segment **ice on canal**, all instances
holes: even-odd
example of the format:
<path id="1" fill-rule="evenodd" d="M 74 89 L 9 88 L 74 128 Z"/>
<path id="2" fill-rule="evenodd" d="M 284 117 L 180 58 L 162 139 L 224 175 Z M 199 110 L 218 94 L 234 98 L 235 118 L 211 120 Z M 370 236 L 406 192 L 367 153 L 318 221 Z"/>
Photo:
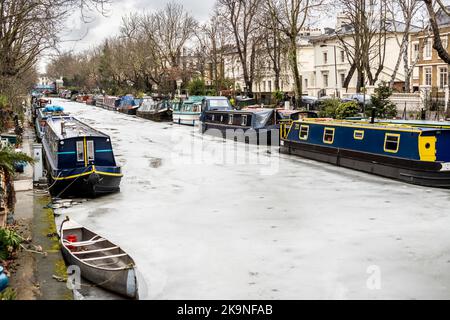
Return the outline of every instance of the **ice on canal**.
<path id="1" fill-rule="evenodd" d="M 120 245 L 135 259 L 139 272 L 140 296 L 144 299 L 408 299 L 450 299 L 450 191 L 418 187 L 291 156 L 279 155 L 276 149 L 258 148 L 210 137 L 203 138 L 196 129 L 163 123 L 157 123 L 76 103 L 57 100 L 59 104 L 81 120 L 111 136 L 117 160 L 123 167 L 122 193 L 90 201 L 61 212 Z"/>

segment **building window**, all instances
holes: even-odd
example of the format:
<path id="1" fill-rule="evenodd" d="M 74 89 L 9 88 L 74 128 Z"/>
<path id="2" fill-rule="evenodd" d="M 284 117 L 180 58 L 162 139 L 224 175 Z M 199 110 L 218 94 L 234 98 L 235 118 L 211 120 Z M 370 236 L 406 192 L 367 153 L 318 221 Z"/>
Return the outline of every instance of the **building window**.
<path id="1" fill-rule="evenodd" d="M 424 69 L 424 82 L 426 86 L 431 86 L 432 84 L 432 68 L 429 67 Z"/>
<path id="2" fill-rule="evenodd" d="M 420 47 L 419 43 L 414 43 L 413 46 L 413 57 L 411 57 L 415 60 L 419 58 Z"/>
<path id="3" fill-rule="evenodd" d="M 323 76 L 323 84 L 326 89 L 329 85 L 329 78 L 328 73 L 324 73 Z"/>
<path id="4" fill-rule="evenodd" d="M 268 86 L 269 92 L 272 92 L 272 82 L 270 81 L 268 81 Z"/>
<path id="5" fill-rule="evenodd" d="M 323 53 L 323 58 L 324 64 L 328 64 L 328 53 L 326 52 Z"/>
<path id="6" fill-rule="evenodd" d="M 357 140 L 363 140 L 364 138 L 364 131 L 360 130 L 355 130 L 354 133 L 354 139 Z"/>
<path id="7" fill-rule="evenodd" d="M 266 83 L 267 82 L 263 81 L 263 92 L 266 92 Z"/>
<path id="8" fill-rule="evenodd" d="M 399 150 L 400 134 L 386 134 L 385 136 L 385 140 L 384 151 L 386 152 L 393 153 L 397 153 Z"/>
<path id="9" fill-rule="evenodd" d="M 424 59 L 431 59 L 432 57 L 432 42 L 430 40 L 426 40 L 425 46 L 424 49 Z"/>
<path id="10" fill-rule="evenodd" d="M 79 162 L 83 162 L 84 160 L 84 145 L 83 141 L 77 141 L 76 143 L 77 157 L 77 161 Z"/>
<path id="11" fill-rule="evenodd" d="M 446 67 L 443 67 L 439 68 L 439 85 L 440 89 L 443 89 L 448 83 L 448 68 Z"/>
<path id="12" fill-rule="evenodd" d="M 443 38 L 441 38 L 442 45 L 445 50 L 447 50 L 448 46 L 448 37 L 446 36 Z"/>
<path id="13" fill-rule="evenodd" d="M 343 50 L 342 49 L 340 53 L 341 59 L 341 63 L 345 63 L 345 51 Z"/>
<path id="14" fill-rule="evenodd" d="M 309 87 L 308 80 L 306 77 L 304 81 L 305 83 L 305 88 L 308 88 Z"/>
<path id="15" fill-rule="evenodd" d="M 340 74 L 341 83 L 341 87 L 344 88 L 345 84 L 346 75 L 343 73 Z"/>
<path id="16" fill-rule="evenodd" d="M 300 140 L 307 140 L 309 135 L 309 126 L 305 125 L 303 125 L 300 127 L 299 136 Z"/>
<path id="17" fill-rule="evenodd" d="M 326 128 L 325 127 L 324 132 L 323 142 L 327 144 L 333 144 L 334 142 L 335 128 Z"/>

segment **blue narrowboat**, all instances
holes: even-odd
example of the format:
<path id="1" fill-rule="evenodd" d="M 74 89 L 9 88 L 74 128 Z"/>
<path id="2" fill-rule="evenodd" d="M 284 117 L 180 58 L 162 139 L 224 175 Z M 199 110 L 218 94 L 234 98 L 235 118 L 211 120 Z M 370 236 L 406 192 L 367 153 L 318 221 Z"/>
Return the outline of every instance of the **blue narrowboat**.
<path id="1" fill-rule="evenodd" d="M 281 153 L 296 155 L 311 159 L 394 179 L 420 186 L 450 188 L 450 130 L 432 127 L 424 127 L 398 124 L 362 123 L 321 119 L 313 120 L 294 121 L 286 138 L 281 141 Z"/>
<path id="2" fill-rule="evenodd" d="M 46 166 L 48 171 L 51 194 L 58 196 L 83 196 L 94 197 L 120 191 L 120 183 L 122 176 L 121 168 L 117 166 L 112 148 L 111 140 L 109 136 L 96 130 L 72 117 L 52 117 L 47 120 L 43 142 Z"/>
<path id="3" fill-rule="evenodd" d="M 202 122 L 201 126 L 202 132 L 216 136 L 252 144 L 268 145 L 273 144 L 278 144 L 280 136 L 285 136 L 293 120 L 298 120 L 302 118 L 317 118 L 317 114 L 313 112 L 263 108 L 246 108 L 242 110 L 212 110 L 204 111 L 201 118 Z"/>
<path id="4" fill-rule="evenodd" d="M 123 113 L 129 115 L 136 115 L 138 110 L 140 106 L 143 101 L 142 99 L 138 99 L 131 95 L 127 95 L 122 97 L 118 108 L 116 109 L 121 113 Z"/>

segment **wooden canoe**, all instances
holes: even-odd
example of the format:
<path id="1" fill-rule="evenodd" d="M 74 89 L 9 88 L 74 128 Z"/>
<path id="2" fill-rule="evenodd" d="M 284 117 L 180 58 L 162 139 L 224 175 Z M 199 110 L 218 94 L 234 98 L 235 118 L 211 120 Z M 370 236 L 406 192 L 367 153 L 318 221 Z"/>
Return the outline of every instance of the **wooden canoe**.
<path id="1" fill-rule="evenodd" d="M 134 260 L 118 246 L 104 238 L 73 221 L 66 219 L 61 226 L 61 242 L 63 255 L 69 265 L 75 265 L 79 267 L 81 272 L 81 276 L 94 284 L 121 295 L 133 299 L 138 299 L 138 287 Z M 67 240 L 71 238 L 71 243 Z M 75 237 L 76 242 L 73 241 Z"/>

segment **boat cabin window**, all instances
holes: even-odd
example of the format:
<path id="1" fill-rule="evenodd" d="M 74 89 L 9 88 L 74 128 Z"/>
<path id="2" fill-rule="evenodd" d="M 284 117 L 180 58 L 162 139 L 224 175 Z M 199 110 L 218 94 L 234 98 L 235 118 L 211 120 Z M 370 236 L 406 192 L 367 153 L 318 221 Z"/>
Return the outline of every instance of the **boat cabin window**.
<path id="1" fill-rule="evenodd" d="M 234 121 L 234 115 L 230 115 L 229 117 L 229 121 L 228 124 L 233 125 Z"/>
<path id="2" fill-rule="evenodd" d="M 399 150 L 400 134 L 388 134 L 390 133 L 386 134 L 385 139 L 384 151 L 387 152 L 393 153 L 397 153 Z"/>
<path id="3" fill-rule="evenodd" d="M 323 142 L 327 144 L 333 144 L 334 142 L 335 128 L 325 128 L 324 131 L 324 135 Z"/>
<path id="4" fill-rule="evenodd" d="M 357 140 L 363 140 L 364 138 L 364 131 L 360 130 L 355 130 L 354 133 L 354 139 Z"/>
<path id="5" fill-rule="evenodd" d="M 83 162 L 84 160 L 84 145 L 83 141 L 77 141 L 76 143 L 77 161 L 79 162 Z"/>
<path id="6" fill-rule="evenodd" d="M 309 132 L 309 126 L 305 125 L 301 125 L 299 133 L 299 138 L 302 140 L 308 140 Z"/>
<path id="7" fill-rule="evenodd" d="M 248 122 L 247 115 L 243 115 L 241 121 L 241 126 L 247 126 L 247 120 Z"/>
<path id="8" fill-rule="evenodd" d="M 87 151 L 88 161 L 94 161 L 95 159 L 94 141 L 90 140 L 91 141 L 87 141 Z"/>

